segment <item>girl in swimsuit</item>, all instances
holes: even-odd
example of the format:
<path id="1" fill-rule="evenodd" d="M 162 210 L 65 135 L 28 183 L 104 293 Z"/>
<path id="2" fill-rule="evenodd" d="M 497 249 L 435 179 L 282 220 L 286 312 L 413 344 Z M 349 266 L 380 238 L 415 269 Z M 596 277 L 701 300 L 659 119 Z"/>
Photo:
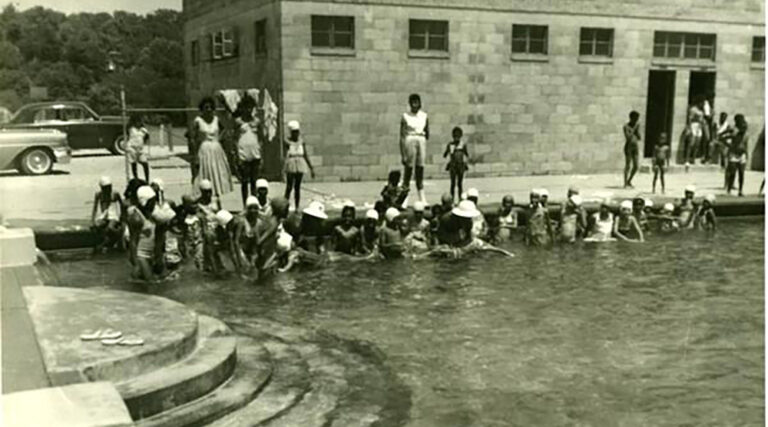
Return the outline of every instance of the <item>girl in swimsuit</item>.
<path id="1" fill-rule="evenodd" d="M 611 241 L 615 240 L 612 236 L 614 219 L 608 204 L 605 200 L 600 206 L 599 211 L 593 214 L 592 221 L 591 230 L 588 237 L 584 241 L 598 242 Z"/>
<path id="2" fill-rule="evenodd" d="M 526 232 L 526 243 L 530 246 L 542 246 L 550 244 L 553 240 L 553 232 L 548 212 L 541 204 L 540 199 L 540 190 L 532 190 L 530 196 L 530 205 L 528 211 L 528 220 Z"/>
<path id="3" fill-rule="evenodd" d="M 681 229 L 690 229 L 694 227 L 695 223 L 694 219 L 695 219 L 696 206 L 693 200 L 695 193 L 695 188 L 692 184 L 685 187 L 684 193 L 684 197 L 681 202 L 679 209 L 679 217 L 678 221 Z"/>
<path id="4" fill-rule="evenodd" d="M 583 222 L 583 217 L 581 214 L 581 210 L 582 198 L 577 194 L 570 197 L 566 203 L 561 215 L 559 231 L 559 241 L 566 243 L 574 243 L 581 230 L 585 230 L 586 226 Z"/>
<path id="5" fill-rule="evenodd" d="M 255 265 L 258 257 L 258 235 L 257 228 L 260 217 L 259 201 L 253 196 L 246 197 L 246 211 L 236 220 L 235 237 L 234 241 L 236 253 L 241 257 L 244 271 Z"/>
<path id="6" fill-rule="evenodd" d="M 333 236 L 334 250 L 341 253 L 349 255 L 354 255 L 360 252 L 361 241 L 360 240 L 360 230 L 354 225 L 355 215 L 355 206 L 353 202 L 347 201 L 342 209 L 341 216 L 341 224 L 334 227 Z"/>
<path id="7" fill-rule="evenodd" d="M 701 206 L 696 215 L 696 225 L 698 229 L 715 232 L 717 227 L 716 218 L 713 206 L 715 202 L 715 197 L 712 193 L 705 196 Z"/>
<path id="8" fill-rule="evenodd" d="M 127 213 L 127 220 L 130 233 L 130 249 L 131 257 L 135 261 L 134 266 L 133 277 L 151 283 L 156 283 L 158 279 L 155 273 L 156 269 L 156 225 L 152 216 L 156 203 L 156 193 L 148 186 L 143 186 L 136 191 L 137 205 L 129 207 Z"/>
<path id="9" fill-rule="evenodd" d="M 620 208 L 619 215 L 614 222 L 613 229 L 614 236 L 620 240 L 627 242 L 644 242 L 644 237 L 641 228 L 633 214 L 632 202 L 628 200 L 621 203 Z"/>
<path id="10" fill-rule="evenodd" d="M 361 232 L 361 248 L 363 253 L 370 254 L 374 252 L 377 248 L 379 236 L 379 216 L 377 210 L 371 209 L 366 212 L 366 215 Z"/>

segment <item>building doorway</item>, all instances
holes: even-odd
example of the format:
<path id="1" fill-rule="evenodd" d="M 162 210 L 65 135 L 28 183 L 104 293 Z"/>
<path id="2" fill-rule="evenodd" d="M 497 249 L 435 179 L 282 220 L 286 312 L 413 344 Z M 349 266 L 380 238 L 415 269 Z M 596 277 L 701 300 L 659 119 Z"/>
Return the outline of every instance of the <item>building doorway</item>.
<path id="1" fill-rule="evenodd" d="M 702 97 L 707 100 L 712 108 L 714 108 L 716 72 L 691 71 L 690 74 L 688 100 L 688 104 L 689 106 L 698 100 L 698 98 Z"/>
<path id="2" fill-rule="evenodd" d="M 659 136 L 662 132 L 666 132 L 668 140 L 672 141 L 672 131 L 676 72 L 664 70 L 649 70 L 647 102 L 647 107 L 645 117 L 646 126 L 645 131 L 644 157 L 652 157 L 654 148 Z"/>

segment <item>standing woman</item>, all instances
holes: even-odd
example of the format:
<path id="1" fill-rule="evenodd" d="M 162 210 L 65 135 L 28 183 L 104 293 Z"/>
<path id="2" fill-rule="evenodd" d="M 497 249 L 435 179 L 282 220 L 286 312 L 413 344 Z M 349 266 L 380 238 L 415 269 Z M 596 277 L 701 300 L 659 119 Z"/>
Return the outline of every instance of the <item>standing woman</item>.
<path id="1" fill-rule="evenodd" d="M 299 122 L 294 120 L 288 123 L 288 127 L 290 134 L 284 143 L 286 152 L 284 171 L 286 175 L 285 200 L 290 200 L 291 191 L 294 190 L 295 207 L 298 212 L 300 202 L 300 188 L 303 177 L 308 171 L 314 179 L 315 174 L 308 155 L 304 141 L 300 133 L 300 126 Z"/>
<path id="2" fill-rule="evenodd" d="M 248 197 L 252 195 L 256 196 L 256 182 L 260 175 L 261 157 L 261 142 L 259 138 L 259 120 L 253 117 L 253 101 L 246 102 L 244 101 L 252 99 L 248 96 L 240 105 L 236 113 L 238 126 L 238 140 L 237 145 L 240 168 L 241 195 L 244 206 Z"/>
<path id="3" fill-rule="evenodd" d="M 736 130 L 729 148 L 727 172 L 727 192 L 729 195 L 734 187 L 734 181 L 738 173 L 738 197 L 743 196 L 743 187 L 745 170 L 748 159 L 748 136 L 747 132 L 748 126 L 743 114 L 737 114 L 733 117 Z"/>
<path id="4" fill-rule="evenodd" d="M 429 130 L 428 117 L 427 113 L 421 110 L 422 105 L 420 96 L 412 93 L 409 97 L 409 110 L 403 114 L 400 125 L 400 148 L 402 160 L 404 167 L 403 187 L 409 189 L 412 175 L 415 168 L 415 177 L 419 200 L 426 204 L 426 200 L 423 188 L 423 184 L 424 168 L 426 156 L 426 144 L 429 137 Z"/>
<path id="5" fill-rule="evenodd" d="M 210 97 L 204 97 L 199 104 L 200 115 L 195 118 L 192 131 L 193 140 L 199 144 L 198 153 L 199 171 L 197 177 L 198 182 L 208 179 L 213 185 L 213 191 L 216 196 L 224 195 L 232 191 L 231 173 L 226 154 L 221 146 L 219 138 L 220 134 L 219 120 L 215 115 L 215 100 Z"/>

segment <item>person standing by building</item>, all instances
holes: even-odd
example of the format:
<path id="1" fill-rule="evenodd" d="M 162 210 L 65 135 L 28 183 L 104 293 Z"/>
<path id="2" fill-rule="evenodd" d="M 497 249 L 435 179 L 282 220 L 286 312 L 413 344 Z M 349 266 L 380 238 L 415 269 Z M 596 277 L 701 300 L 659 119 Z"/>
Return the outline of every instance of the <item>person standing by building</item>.
<path id="1" fill-rule="evenodd" d="M 661 193 L 665 194 L 665 173 L 670 153 L 670 148 L 666 132 L 661 132 L 658 140 L 654 148 L 653 166 L 653 172 L 652 191 L 655 195 L 657 179 L 660 178 L 661 186 Z"/>
<path id="2" fill-rule="evenodd" d="M 192 130 L 192 138 L 198 145 L 198 154 L 199 170 L 197 178 L 198 183 L 204 180 L 210 181 L 213 186 L 213 192 L 215 196 L 219 197 L 232 191 L 231 172 L 227 157 L 220 143 L 220 127 L 218 118 L 215 114 L 215 100 L 210 97 L 204 97 L 199 104 L 200 115 L 195 118 Z"/>
<path id="3" fill-rule="evenodd" d="M 419 200 L 427 204 L 423 188 L 424 169 L 426 157 L 426 145 L 429 138 L 429 126 L 427 113 L 422 110 L 421 97 L 417 94 L 411 94 L 409 97 L 409 110 L 402 115 L 400 126 L 400 149 L 402 161 L 404 168 L 403 187 L 409 190 L 411 178 L 415 169 L 415 175 L 416 187 L 418 191 Z M 407 203 L 407 198 L 404 204 L 404 207 Z"/>
<path id="4" fill-rule="evenodd" d="M 260 178 L 261 158 L 261 151 L 262 145 L 259 137 L 260 133 L 259 131 L 260 125 L 259 120 L 254 118 L 252 113 L 253 107 L 252 102 L 241 102 L 237 112 L 236 111 L 238 125 L 237 148 L 240 173 L 241 189 L 241 196 L 244 206 L 249 195 L 256 195 L 256 181 Z M 244 101 L 252 98 L 246 97 Z"/>
<path id="5" fill-rule="evenodd" d="M 301 135 L 300 126 L 299 122 L 294 120 L 288 123 L 288 127 L 290 134 L 284 143 L 286 152 L 286 157 L 284 167 L 284 172 L 286 176 L 285 199 L 289 201 L 292 190 L 294 192 L 295 208 L 297 212 L 300 204 L 300 194 L 302 180 L 304 175 L 309 172 L 314 179 L 315 173 L 310 161 L 304 140 Z"/>
<path id="6" fill-rule="evenodd" d="M 463 191 L 463 181 L 464 173 L 468 170 L 467 161 L 469 156 L 465 142 L 462 140 L 463 130 L 459 127 L 455 127 L 452 131 L 452 141 L 447 144 L 442 158 L 449 158 L 446 168 L 450 175 L 450 188 L 451 196 L 455 198 L 456 194 L 461 195 Z M 454 192 L 458 186 L 458 193 Z"/>
<path id="7" fill-rule="evenodd" d="M 625 138 L 624 153 L 625 157 L 624 178 L 624 188 L 632 188 L 632 180 L 638 169 L 639 145 L 639 141 L 641 140 L 639 119 L 641 114 L 634 110 L 629 113 L 629 122 L 623 126 L 623 133 Z"/>
<path id="8" fill-rule="evenodd" d="M 744 177 L 746 166 L 748 159 L 748 136 L 747 131 L 748 125 L 742 113 L 734 116 L 734 123 L 736 128 L 736 132 L 729 147 L 728 164 L 727 170 L 728 178 L 727 192 L 730 194 L 734 186 L 734 181 L 737 174 L 739 182 L 738 194 L 739 198 L 743 196 L 743 191 Z"/>

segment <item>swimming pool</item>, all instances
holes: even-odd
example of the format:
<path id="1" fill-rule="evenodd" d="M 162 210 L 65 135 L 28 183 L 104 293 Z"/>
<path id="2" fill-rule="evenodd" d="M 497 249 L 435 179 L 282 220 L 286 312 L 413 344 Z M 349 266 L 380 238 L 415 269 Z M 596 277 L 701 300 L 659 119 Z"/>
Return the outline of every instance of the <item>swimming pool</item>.
<path id="1" fill-rule="evenodd" d="M 261 316 L 323 329 L 342 337 L 372 341 L 386 354 L 389 365 L 413 392 L 409 426 L 491 425 L 763 425 L 764 401 L 763 277 L 764 273 L 763 218 L 722 220 L 717 235 L 651 236 L 645 244 L 580 244 L 546 250 L 509 246 L 516 255 L 512 260 L 489 254 L 472 259 L 409 262 L 404 260 L 338 265 L 317 271 L 291 272 L 266 285 L 248 285 L 236 280 L 212 280 L 190 275 L 157 291 L 160 295 L 178 300 L 201 312 L 235 322 Z M 127 266 L 123 257 L 91 261 L 65 261 L 54 263 L 64 285 L 138 290 L 127 282 Z"/>

